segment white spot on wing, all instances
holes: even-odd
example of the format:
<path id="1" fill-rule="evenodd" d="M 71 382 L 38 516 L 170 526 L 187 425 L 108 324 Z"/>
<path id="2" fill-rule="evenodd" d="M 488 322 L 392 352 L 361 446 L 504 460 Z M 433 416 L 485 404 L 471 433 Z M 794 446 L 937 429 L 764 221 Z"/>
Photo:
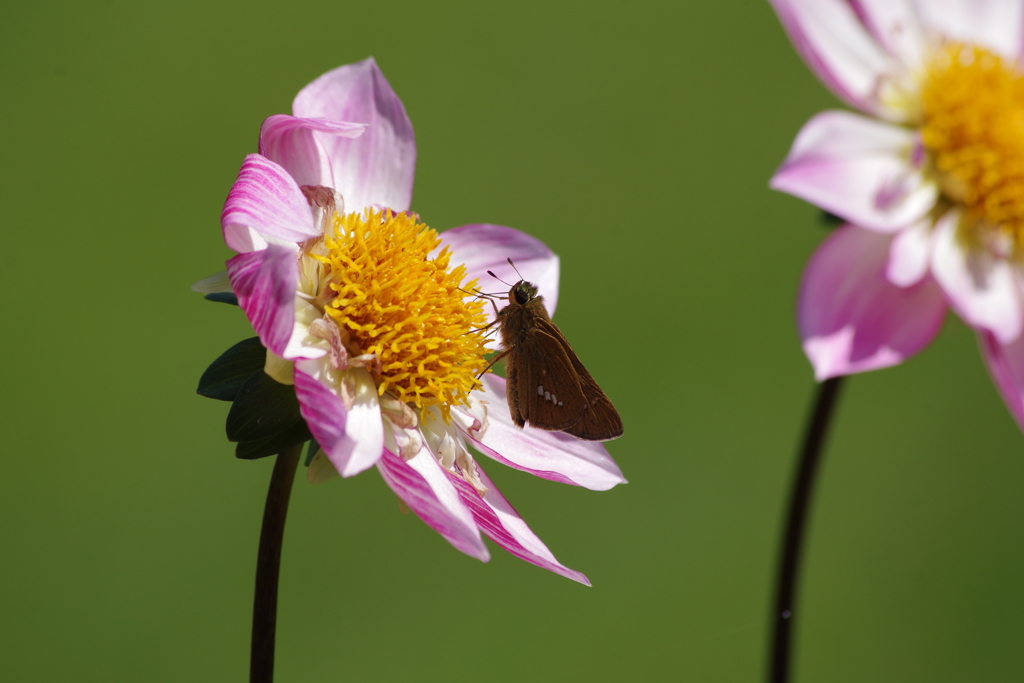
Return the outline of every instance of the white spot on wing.
<path id="1" fill-rule="evenodd" d="M 558 400 L 556 395 L 552 394 L 549 390 L 544 389 L 543 385 L 538 385 L 537 390 L 538 396 L 543 396 L 547 402 L 548 401 L 559 406 L 563 405 L 562 401 Z"/>

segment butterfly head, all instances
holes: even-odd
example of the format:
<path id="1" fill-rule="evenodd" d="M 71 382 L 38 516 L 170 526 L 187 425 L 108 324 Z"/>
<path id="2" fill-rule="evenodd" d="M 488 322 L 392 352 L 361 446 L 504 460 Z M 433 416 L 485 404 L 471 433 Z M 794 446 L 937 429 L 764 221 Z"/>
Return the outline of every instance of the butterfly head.
<path id="1" fill-rule="evenodd" d="M 520 280 L 510 289 L 508 297 L 510 304 L 527 305 L 538 297 L 538 289 L 536 285 L 524 280 Z"/>

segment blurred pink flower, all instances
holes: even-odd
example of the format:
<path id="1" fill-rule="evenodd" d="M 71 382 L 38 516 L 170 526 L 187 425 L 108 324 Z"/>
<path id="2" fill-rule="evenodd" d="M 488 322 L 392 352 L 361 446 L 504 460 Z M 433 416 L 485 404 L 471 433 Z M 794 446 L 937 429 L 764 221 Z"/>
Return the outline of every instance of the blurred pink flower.
<path id="1" fill-rule="evenodd" d="M 334 69 L 305 87 L 293 101 L 294 116 L 273 115 L 262 125 L 259 152 L 246 158 L 221 214 L 224 239 L 238 254 L 226 263 L 230 286 L 268 352 L 266 372 L 279 381 L 294 384 L 302 415 L 321 450 L 310 465 L 309 476 L 314 483 L 339 473 L 347 478 L 373 466 L 402 501 L 457 549 L 486 562 L 490 557 L 480 533 L 524 560 L 588 585 L 585 575 L 562 566 L 502 496 L 467 449 L 467 444 L 503 464 L 555 481 L 602 491 L 626 480 L 603 446 L 559 434 L 515 427 L 508 412 L 503 378 L 488 374 L 476 383 L 491 341 L 472 331 L 494 316 L 485 302 L 460 290 L 491 270 L 507 279 L 515 276 L 505 260 L 511 256 L 524 276 L 538 284 L 552 312 L 557 298 L 559 259 L 540 241 L 510 228 L 478 223 L 435 234 L 410 211 L 416 149 L 412 127 L 402 104 L 372 59 Z M 215 276 L 199 284 L 201 291 L 226 290 L 226 280 Z"/>
<path id="2" fill-rule="evenodd" d="M 813 71 L 839 97 L 863 114 L 829 110 L 813 117 L 799 133 L 787 157 L 770 182 L 771 186 L 809 201 L 847 221 L 816 250 L 805 271 L 797 304 L 803 347 L 819 379 L 896 365 L 925 347 L 938 332 L 948 306 L 978 333 L 983 356 L 1012 414 L 1024 429 L 1024 92 L 1021 62 L 1024 45 L 1024 4 L 1018 0 L 770 0 L 792 42 Z"/>

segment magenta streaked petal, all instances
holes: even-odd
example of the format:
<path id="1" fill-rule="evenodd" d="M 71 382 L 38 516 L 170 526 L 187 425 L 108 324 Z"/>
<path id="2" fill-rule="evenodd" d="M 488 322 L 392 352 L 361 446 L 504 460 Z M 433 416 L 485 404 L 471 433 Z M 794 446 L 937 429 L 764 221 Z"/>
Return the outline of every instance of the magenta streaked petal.
<path id="1" fill-rule="evenodd" d="M 264 121 L 260 132 L 259 153 L 284 167 L 299 185 L 317 185 L 333 187 L 334 183 L 330 162 L 325 151 L 314 135 L 314 131 L 325 134 L 348 138 L 357 138 L 366 130 L 366 124 L 330 121 L 321 119 L 298 118 L 286 115 L 273 115 Z"/>
<path id="2" fill-rule="evenodd" d="M 504 296 L 510 288 L 487 274 L 488 269 L 507 282 L 513 284 L 519 280 L 516 270 L 506 262 L 511 258 L 522 277 L 538 286 L 539 292 L 544 298 L 544 304 L 550 315 L 554 314 L 558 298 L 559 258 L 541 241 L 517 229 L 491 224 L 471 224 L 450 229 L 440 233 L 442 245 L 449 247 L 452 253 L 451 265 L 465 264 L 467 269 L 467 280 L 477 279 L 479 287 L 486 292 L 501 292 Z M 493 309 L 488 306 L 488 321 L 493 319 Z"/>
<path id="3" fill-rule="evenodd" d="M 901 71 L 899 63 L 892 59 L 870 36 L 849 5 L 842 0 L 770 0 L 794 46 L 814 73 L 839 97 L 860 110 L 886 118 L 898 119 L 901 114 L 892 111 L 879 101 L 877 87 L 880 77 Z"/>
<path id="4" fill-rule="evenodd" d="M 586 576 L 559 563 L 550 551 L 531 530 L 480 467 L 479 472 L 481 480 L 488 490 L 482 498 L 476 490 L 459 476 L 445 472 L 449 480 L 458 491 L 464 504 L 469 508 L 477 525 L 483 533 L 514 556 L 585 585 L 591 585 Z"/>
<path id="5" fill-rule="evenodd" d="M 221 218 L 224 239 L 228 246 L 240 253 L 252 252 L 264 245 L 254 243 L 250 230 L 254 230 L 269 241 L 278 240 L 285 242 L 298 243 L 318 235 L 308 203 L 296 182 L 284 168 L 260 155 L 252 154 L 247 156 L 225 203 Z"/>
<path id="6" fill-rule="evenodd" d="M 936 222 L 931 270 L 959 315 L 971 326 L 991 331 L 1002 344 L 1009 344 L 1021 334 L 1024 317 L 1022 313 L 1022 293 L 1015 267 L 1005 259 L 994 256 L 986 247 L 965 245 L 958 234 L 959 212 L 950 211 Z"/>
<path id="7" fill-rule="evenodd" d="M 301 413 L 316 441 L 342 477 L 350 477 L 376 464 L 384 451 L 384 437 L 383 426 L 375 384 L 367 372 L 362 369 L 351 370 L 354 382 L 354 402 L 348 410 L 336 391 L 338 380 L 326 367 L 324 361 L 302 360 L 295 364 L 295 389 L 300 405 Z"/>
<path id="8" fill-rule="evenodd" d="M 369 206 L 385 206 L 397 211 L 406 211 L 410 205 L 415 167 L 416 149 L 413 129 L 403 106 L 373 59 L 340 67 L 323 75 L 305 87 L 293 101 L 293 112 L 296 117 L 366 124 L 368 128 L 360 137 L 353 139 L 317 132 L 313 133 L 330 160 L 334 182 L 333 187 L 343 195 L 347 211 L 358 211 Z"/>
<path id="9" fill-rule="evenodd" d="M 377 463 L 377 467 L 388 486 L 429 526 L 440 534 L 459 551 L 485 562 L 489 561 L 490 555 L 480 535 L 473 516 L 463 503 L 457 491 L 429 451 L 424 448 L 407 463 L 387 449 Z"/>
<path id="10" fill-rule="evenodd" d="M 889 282 L 885 274 L 892 237 L 848 225 L 836 229 L 813 255 L 804 273 L 798 300 L 798 322 L 804 350 L 813 366 L 817 380 L 896 365 L 923 349 L 936 336 L 944 317 L 946 306 L 941 290 L 930 277 L 911 287 L 899 287 Z"/>
<path id="11" fill-rule="evenodd" d="M 1024 430 L 1024 334 L 1009 344 L 1001 344 L 990 332 L 981 332 L 979 338 L 982 354 L 992 377 L 1009 410 L 1020 427 Z"/>
<path id="12" fill-rule="evenodd" d="M 891 232 L 907 226 L 922 218 L 935 205 L 938 189 L 912 162 L 918 138 L 915 133 L 907 129 L 847 112 L 827 111 L 814 116 L 799 133 L 787 157 L 770 182 L 771 187 L 794 195 L 819 206 L 859 226 L 883 232 Z"/>
<path id="13" fill-rule="evenodd" d="M 294 328 L 294 304 L 298 271 L 295 250 L 285 246 L 269 245 L 266 249 L 239 254 L 226 262 L 231 288 L 264 346 L 280 356 L 284 352 Z"/>
<path id="14" fill-rule="evenodd" d="M 928 274 L 931 260 L 932 242 L 931 217 L 927 216 L 893 236 L 886 271 L 887 280 L 900 287 L 908 287 L 918 283 Z"/>
<path id="15" fill-rule="evenodd" d="M 505 378 L 491 374 L 483 376 L 485 399 L 488 403 L 488 428 L 482 440 L 478 441 L 466 434 L 471 443 L 477 450 L 502 463 L 545 479 L 580 486 L 594 490 L 606 490 L 626 481 L 617 465 L 601 443 L 580 440 L 559 432 L 551 432 L 530 428 L 520 428 L 513 423 L 507 407 Z"/>
<path id="16" fill-rule="evenodd" d="M 1024 26 L 1024 3 L 1013 0 L 933 0 L 927 3 L 919 3 L 919 12 L 922 24 L 937 44 L 944 39 L 991 48 L 1015 63 L 1021 55 Z"/>

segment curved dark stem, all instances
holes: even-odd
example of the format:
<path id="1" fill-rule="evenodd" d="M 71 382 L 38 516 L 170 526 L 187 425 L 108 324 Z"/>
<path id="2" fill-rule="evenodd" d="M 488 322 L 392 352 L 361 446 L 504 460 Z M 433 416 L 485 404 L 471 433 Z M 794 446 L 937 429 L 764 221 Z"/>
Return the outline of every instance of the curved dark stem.
<path id="1" fill-rule="evenodd" d="M 843 378 L 836 377 L 827 380 L 820 385 L 812 414 L 808 423 L 800 459 L 793 484 L 786 523 L 783 548 L 780 556 L 773 616 L 773 638 L 769 677 L 770 683 L 788 683 L 790 679 L 793 629 L 799 565 L 815 475 L 821 456 L 830 421 Z"/>
<path id="2" fill-rule="evenodd" d="M 264 511 L 257 560 L 250 663 L 250 683 L 272 683 L 273 677 L 278 584 L 283 534 L 292 486 L 302 448 L 301 444 L 278 454 L 269 487 Z"/>

